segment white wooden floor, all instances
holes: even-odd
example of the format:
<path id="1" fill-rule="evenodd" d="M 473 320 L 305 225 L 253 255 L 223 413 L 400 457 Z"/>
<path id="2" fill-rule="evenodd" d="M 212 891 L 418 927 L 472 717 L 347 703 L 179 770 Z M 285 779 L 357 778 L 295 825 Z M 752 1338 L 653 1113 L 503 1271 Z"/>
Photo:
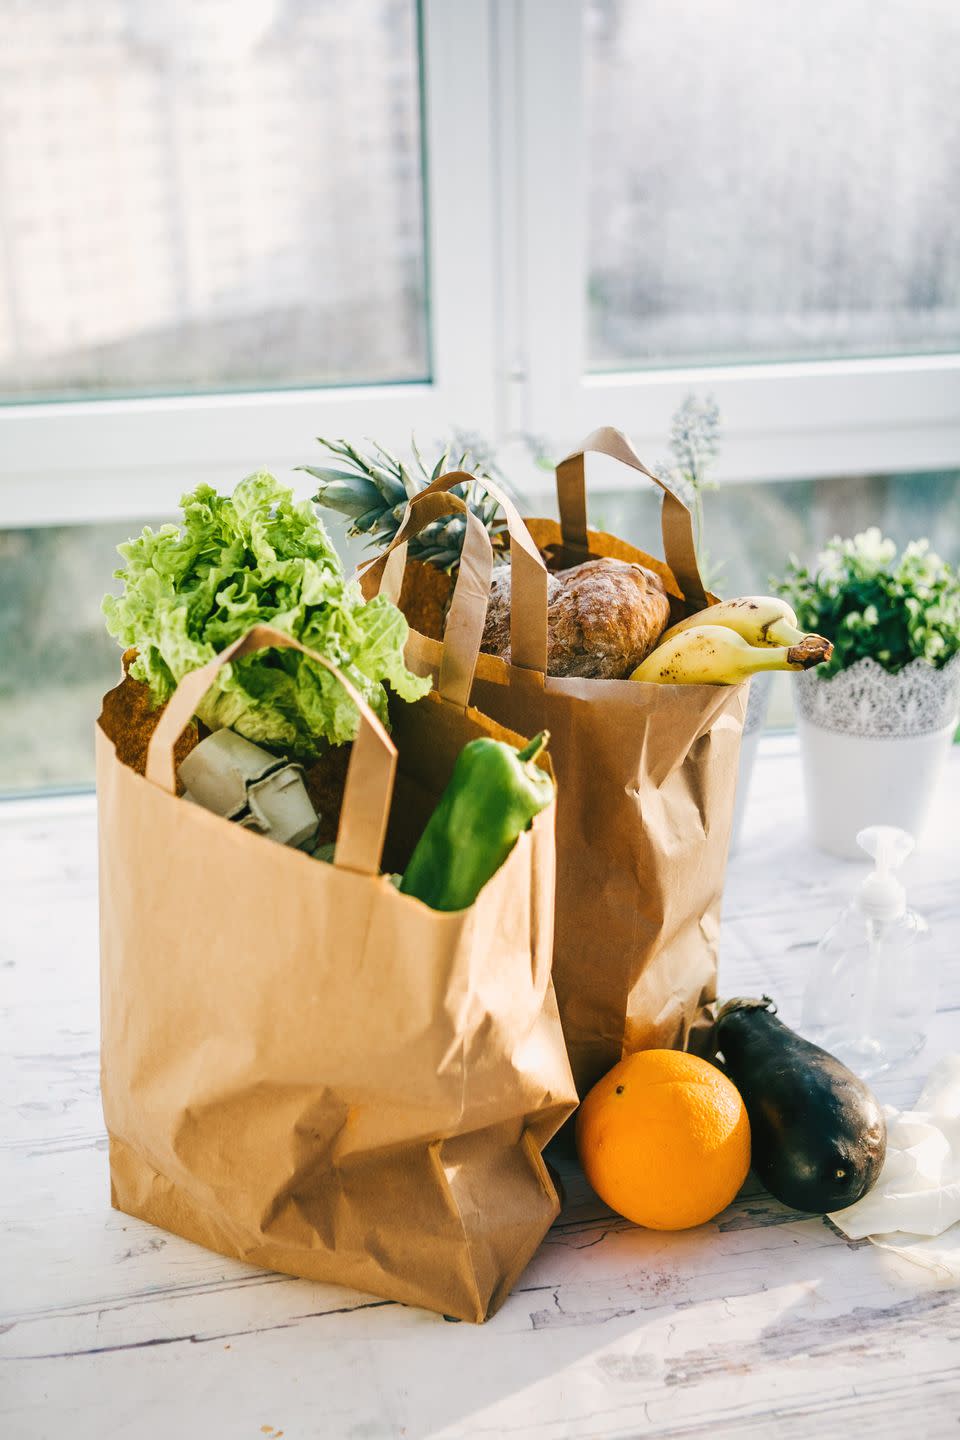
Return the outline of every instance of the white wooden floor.
<path id="1" fill-rule="evenodd" d="M 960 1434 L 960 1298 L 902 1260 L 839 1237 L 823 1219 L 797 1219 L 750 1183 L 735 1204 L 708 1227 L 675 1235 L 646 1232 L 613 1217 L 571 1173 L 568 1206 L 509 1302 L 487 1326 L 477 1328 L 345 1290 L 275 1276 L 219 1257 L 109 1209 L 106 1148 L 98 1097 L 95 815 L 92 800 L 0 805 L 0 990 L 4 1124 L 0 1154 L 0 1413 L 5 1437 L 121 1440 L 322 1437 L 326 1440 L 508 1436 L 526 1440 L 633 1436 L 898 1437 L 920 1440 Z M 797 758 L 789 748 L 760 756 L 741 852 L 730 864 L 722 944 L 722 994 L 771 992 L 794 1021 L 809 954 L 859 870 L 816 855 L 804 841 Z M 960 1045 L 959 757 L 956 753 L 927 850 L 910 861 L 911 898 L 938 929 L 943 967 L 941 1010 L 927 1049 L 912 1066 L 876 1087 L 885 1100 L 908 1103 L 934 1058 Z"/>

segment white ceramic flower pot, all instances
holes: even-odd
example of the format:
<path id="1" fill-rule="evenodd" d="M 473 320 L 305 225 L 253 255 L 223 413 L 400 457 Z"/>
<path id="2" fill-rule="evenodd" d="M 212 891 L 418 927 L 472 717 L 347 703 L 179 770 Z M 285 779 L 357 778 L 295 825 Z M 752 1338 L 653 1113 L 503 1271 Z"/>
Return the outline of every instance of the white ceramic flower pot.
<path id="1" fill-rule="evenodd" d="M 798 677 L 796 694 L 807 811 L 813 840 L 818 847 L 842 858 L 863 859 L 855 840 L 859 830 L 869 825 L 886 824 L 900 827 L 920 839 L 957 724 L 960 707 L 960 666 L 957 658 L 939 672 L 924 661 L 915 661 L 897 675 L 890 675 L 871 659 L 864 659 L 827 681 L 810 672 Z"/>
<path id="2" fill-rule="evenodd" d="M 757 753 L 766 718 L 772 681 L 772 675 L 760 673 L 751 677 L 741 745 L 734 813 L 729 853 L 734 854 L 738 848 Z"/>

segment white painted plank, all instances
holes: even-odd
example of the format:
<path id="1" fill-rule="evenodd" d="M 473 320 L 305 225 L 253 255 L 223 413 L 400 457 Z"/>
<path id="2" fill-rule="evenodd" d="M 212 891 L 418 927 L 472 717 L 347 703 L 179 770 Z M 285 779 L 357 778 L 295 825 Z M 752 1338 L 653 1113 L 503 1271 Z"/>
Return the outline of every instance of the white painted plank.
<path id="1" fill-rule="evenodd" d="M 91 800 L 0 807 L 0 873 L 6 878 L 0 916 L 0 1083 L 8 1104 L 0 1146 L 0 1413 L 11 1436 L 153 1440 L 173 1432 L 216 1435 L 352 1437 L 430 1436 L 445 1440 L 500 1434 L 531 1440 L 684 1435 L 791 1437 L 954 1435 L 960 1406 L 960 1298 L 902 1260 L 840 1237 L 821 1219 L 796 1217 L 751 1183 L 729 1210 L 701 1230 L 666 1236 L 634 1228 L 601 1207 L 568 1159 L 561 1164 L 569 1192 L 564 1213 L 501 1313 L 480 1330 L 343 1289 L 275 1276 L 213 1254 L 109 1209 L 105 1142 L 98 1098 L 95 814 Z M 818 855 L 804 843 L 796 756 L 787 753 L 760 759 L 741 852 L 730 865 L 722 936 L 721 992 L 771 991 L 794 1020 L 812 947 L 861 872 Z M 960 924 L 950 819 L 960 796 L 960 754 L 938 803 L 933 841 L 910 864 L 911 895 L 940 931 L 944 969 L 940 1012 L 924 1054 L 876 1087 L 896 1104 L 911 1101 L 933 1059 L 960 1044 Z"/>

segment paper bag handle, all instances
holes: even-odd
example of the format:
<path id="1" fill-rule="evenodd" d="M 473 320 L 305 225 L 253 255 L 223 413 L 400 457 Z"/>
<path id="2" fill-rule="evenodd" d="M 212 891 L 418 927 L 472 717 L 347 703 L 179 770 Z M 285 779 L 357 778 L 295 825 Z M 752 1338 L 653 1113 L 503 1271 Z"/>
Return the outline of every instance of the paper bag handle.
<path id="1" fill-rule="evenodd" d="M 466 518 L 466 530 L 460 564 L 444 632 L 438 690 L 443 698 L 463 708 L 468 705 L 482 640 L 493 568 L 493 553 L 489 535 L 481 522 L 460 497 L 440 492 L 424 492 L 413 498 L 407 505 L 403 521 L 389 547 L 359 573 L 362 589 L 369 599 L 376 592 L 398 604 L 407 557 L 408 542 L 440 516 L 461 512 Z"/>
<path id="2" fill-rule="evenodd" d="M 334 663 L 269 625 L 257 625 L 202 667 L 184 676 L 163 712 L 147 748 L 146 779 L 172 795 L 176 790 L 174 747 L 221 667 L 254 651 L 272 648 L 295 649 L 331 673 L 346 691 L 360 714 L 360 723 L 349 761 L 333 863 L 339 867 L 370 875 L 378 875 L 394 784 L 397 759 L 396 748 L 376 715 Z"/>
<path id="3" fill-rule="evenodd" d="M 511 546 L 511 664 L 520 669 L 545 675 L 547 662 L 547 571 L 543 559 L 520 514 L 510 497 L 489 478 L 458 470 L 440 476 L 408 503 L 401 529 L 389 547 L 358 574 L 366 595 L 378 593 L 391 550 L 397 547 L 415 506 L 421 505 L 425 496 L 444 495 L 459 485 L 477 482 L 498 503 L 506 520 Z M 486 533 L 481 523 L 473 517 L 478 527 Z M 484 599 L 484 618 L 488 601 Z"/>
<path id="4" fill-rule="evenodd" d="M 666 482 L 651 472 L 643 463 L 624 434 L 613 427 L 601 427 L 590 434 L 579 448 L 559 462 L 556 472 L 558 501 L 561 529 L 564 545 L 571 550 L 588 552 L 585 476 L 585 454 L 590 453 L 602 454 L 615 459 L 646 476 L 663 491 L 662 526 L 664 557 L 682 589 L 685 599 L 701 607 L 707 603 L 706 593 L 700 573 L 695 548 L 692 517 L 687 506 Z"/>

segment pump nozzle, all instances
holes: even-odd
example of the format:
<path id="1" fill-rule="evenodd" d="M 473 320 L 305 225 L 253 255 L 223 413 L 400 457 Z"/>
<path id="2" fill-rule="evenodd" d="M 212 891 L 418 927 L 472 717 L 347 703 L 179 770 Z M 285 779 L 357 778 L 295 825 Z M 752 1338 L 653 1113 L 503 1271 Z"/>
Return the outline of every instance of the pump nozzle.
<path id="1" fill-rule="evenodd" d="M 875 868 L 863 881 L 858 899 L 859 906 L 865 914 L 875 919 L 886 920 L 895 918 L 904 912 L 906 905 L 905 889 L 894 873 L 913 850 L 915 842 L 910 834 L 896 827 L 880 825 L 865 828 L 857 834 L 857 843 L 875 860 Z"/>

